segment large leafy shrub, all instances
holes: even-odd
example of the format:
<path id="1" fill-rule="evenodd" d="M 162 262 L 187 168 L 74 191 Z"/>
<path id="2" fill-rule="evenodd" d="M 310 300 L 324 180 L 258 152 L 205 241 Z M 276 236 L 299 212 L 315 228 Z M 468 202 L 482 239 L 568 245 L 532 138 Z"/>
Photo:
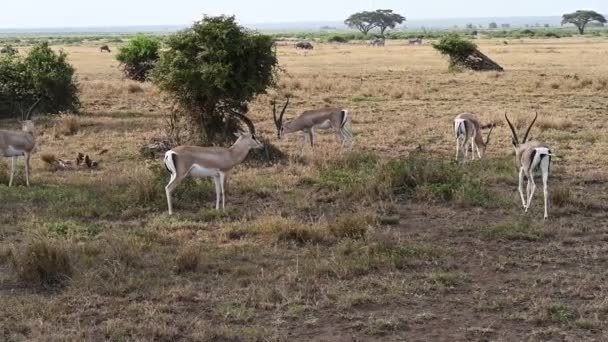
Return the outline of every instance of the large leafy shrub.
<path id="1" fill-rule="evenodd" d="M 247 102 L 257 95 L 266 91 L 267 87 L 273 85 L 277 60 L 273 48 L 274 41 L 271 37 L 250 31 L 238 25 L 234 17 L 218 16 L 220 17 L 206 17 L 189 28 L 170 36 L 166 42 L 167 49 L 161 53 L 161 57 L 154 71 L 154 81 L 160 88 L 176 100 L 179 112 L 190 119 L 190 126 L 198 141 L 207 143 L 222 142 L 232 138 L 232 133 L 238 126 L 237 122 L 230 114 L 234 111 L 245 112 Z"/>
<path id="2" fill-rule="evenodd" d="M 20 115 L 22 110 L 26 108 L 40 98 L 42 100 L 37 108 L 39 112 L 50 113 L 56 113 L 64 111 L 76 111 L 80 104 L 78 97 L 78 88 L 74 68 L 69 64 L 66 53 L 62 51 L 56 53 L 49 46 L 47 42 L 36 44 L 25 57 L 15 54 L 6 54 L 0 55 L 0 117 L 12 117 Z"/>
<path id="3" fill-rule="evenodd" d="M 121 64 L 125 77 L 138 81 L 143 81 L 147 80 L 152 69 L 159 58 L 160 40 L 154 37 L 138 34 L 130 40 L 126 46 L 120 48 L 116 58 Z"/>

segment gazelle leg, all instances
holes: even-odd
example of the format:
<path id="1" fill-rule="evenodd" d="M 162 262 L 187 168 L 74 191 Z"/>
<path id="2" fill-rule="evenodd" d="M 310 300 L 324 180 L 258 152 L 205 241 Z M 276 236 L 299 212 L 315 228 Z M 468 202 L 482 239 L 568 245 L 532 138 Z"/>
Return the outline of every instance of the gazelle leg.
<path id="1" fill-rule="evenodd" d="M 18 157 L 12 157 L 11 160 L 11 171 L 9 183 L 9 187 L 11 187 L 13 182 L 15 169 L 16 165 L 16 158 Z"/>
<path id="2" fill-rule="evenodd" d="M 465 163 L 468 157 L 469 145 L 469 141 L 465 140 L 464 145 L 463 143 L 464 153 L 464 161 Z"/>
<path id="3" fill-rule="evenodd" d="M 460 147 L 461 143 L 460 145 L 460 139 L 458 138 L 456 138 L 456 155 L 455 160 L 458 161 L 459 157 Z"/>
<path id="4" fill-rule="evenodd" d="M 481 154 L 479 148 L 479 147 L 476 143 L 475 145 L 478 157 L 479 161 L 480 160 L 482 159 Z"/>
<path id="5" fill-rule="evenodd" d="M 216 196 L 216 205 L 215 209 L 218 210 L 219 210 L 221 192 L 220 181 L 219 176 L 215 176 L 217 177 L 213 177 L 214 182 L 215 186 Z"/>
<path id="6" fill-rule="evenodd" d="M 530 208 L 532 199 L 534 195 L 536 188 L 534 177 L 533 173 L 531 171 L 529 179 L 530 190 L 530 193 L 528 199 L 527 208 L 526 213 L 529 208 Z"/>
<path id="7" fill-rule="evenodd" d="M 30 164 L 31 154 L 29 153 L 25 153 L 25 170 L 26 180 L 26 184 L 29 188 L 30 184 L 29 180 L 30 176 Z"/>
<path id="8" fill-rule="evenodd" d="M 222 208 L 224 211 L 225 207 L 225 183 L 226 179 L 225 174 L 226 173 L 220 172 L 220 184 L 222 200 Z"/>
<path id="9" fill-rule="evenodd" d="M 174 190 L 182 179 L 181 177 L 177 177 L 177 175 L 175 174 L 171 174 L 171 177 L 169 182 L 165 188 L 166 194 L 169 213 L 169 215 L 172 215 L 173 213 L 172 200 L 171 195 Z"/>
<path id="10" fill-rule="evenodd" d="M 303 131 L 303 143 L 302 141 L 300 156 L 302 156 L 304 155 L 304 151 L 305 147 L 307 144 L 308 137 L 308 133 L 305 131 Z"/>
<path id="11" fill-rule="evenodd" d="M 548 180 L 549 172 L 550 160 L 547 156 L 542 160 L 541 164 L 542 174 L 543 185 L 544 201 L 544 219 L 547 220 L 548 218 Z"/>
<path id="12" fill-rule="evenodd" d="M 311 146 L 314 150 L 314 132 L 313 128 L 311 128 L 308 130 L 308 134 L 310 139 Z"/>
<path id="13" fill-rule="evenodd" d="M 520 167 L 519 180 L 519 190 L 521 198 L 523 208 L 526 209 L 526 199 L 524 196 L 524 188 L 523 184 L 524 180 L 524 171 L 523 166 L 521 169 Z"/>
<path id="14" fill-rule="evenodd" d="M 471 149 L 472 159 L 470 160 L 474 161 L 475 159 L 475 151 L 477 148 L 477 146 L 475 142 L 474 137 L 471 141 Z"/>

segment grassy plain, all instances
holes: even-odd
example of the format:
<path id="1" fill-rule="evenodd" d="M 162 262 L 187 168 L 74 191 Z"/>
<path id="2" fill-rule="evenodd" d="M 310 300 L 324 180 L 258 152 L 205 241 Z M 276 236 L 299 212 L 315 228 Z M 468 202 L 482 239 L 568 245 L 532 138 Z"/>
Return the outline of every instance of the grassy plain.
<path id="1" fill-rule="evenodd" d="M 260 132 L 293 157 L 288 163 L 267 167 L 239 166 L 231 177 L 226 212 L 213 212 L 214 188 L 208 181 L 182 183 L 175 200 L 177 216 L 167 217 L 163 188 L 168 177 L 158 160 L 145 160 L 139 153 L 140 146 L 163 134 L 167 109 L 155 87 L 123 81 L 113 55 L 99 53 L 97 45 L 65 46 L 78 71 L 82 92 L 83 114 L 37 119 L 39 135 L 31 188 L 0 186 L 0 340 L 199 340 L 220 341 L 313 340 L 336 341 L 367 340 L 603 340 L 607 338 L 608 184 L 608 128 L 605 120 L 608 100 L 608 41 L 600 38 L 576 39 L 481 41 L 480 48 L 506 69 L 505 73 L 448 73 L 447 62 L 429 46 L 408 46 L 402 41 L 390 41 L 386 48 L 372 48 L 362 45 L 319 45 L 308 54 L 283 45 L 278 51 L 284 73 L 276 90 L 252 103 L 251 114 Z M 552 168 L 550 221 L 542 221 L 542 190 L 536 197 L 528 216 L 521 211 L 509 134 L 501 116 L 507 111 L 522 129 L 536 110 L 541 117 L 532 137 L 548 142 L 560 157 Z M 356 141 L 352 151 L 341 153 L 332 134 L 320 135 L 315 152 L 298 159 L 300 136 L 277 142 L 269 106 L 270 96 L 280 99 L 289 92 L 294 100 L 285 117 L 291 117 L 308 108 L 329 105 L 349 107 Z M 464 110 L 498 124 L 485 160 L 464 165 L 454 164 L 453 116 Z M 89 153 L 101 162 L 98 170 L 49 172 L 39 157 L 46 153 L 73 159 L 78 152 Z M 8 183 L 8 162 L 2 161 L 0 171 L 1 184 Z M 18 128 L 15 121 L 3 121 L 1 128 Z M 21 171 L 16 183 L 24 184 Z"/>

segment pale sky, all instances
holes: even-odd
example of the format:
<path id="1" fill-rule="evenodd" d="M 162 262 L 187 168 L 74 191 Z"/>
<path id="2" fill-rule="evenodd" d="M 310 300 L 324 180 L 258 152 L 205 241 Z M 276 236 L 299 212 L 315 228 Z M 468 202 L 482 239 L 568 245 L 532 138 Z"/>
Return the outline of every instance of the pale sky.
<path id="1" fill-rule="evenodd" d="M 410 19 L 453 18 L 524 16 L 546 16 L 559 15 L 579 9 L 592 9 L 602 13 L 608 13 L 608 0 L 418 0 L 414 1 L 398 0 L 301 0 L 295 1 L 265 0 L 77 0 L 1 0 L 0 9 L 0 28 L 27 28 L 113 26 L 158 25 L 187 25 L 204 15 L 235 14 L 240 22 L 245 24 L 256 23 L 326 21 L 343 20 L 350 14 L 357 11 L 384 8 L 390 8 Z"/>

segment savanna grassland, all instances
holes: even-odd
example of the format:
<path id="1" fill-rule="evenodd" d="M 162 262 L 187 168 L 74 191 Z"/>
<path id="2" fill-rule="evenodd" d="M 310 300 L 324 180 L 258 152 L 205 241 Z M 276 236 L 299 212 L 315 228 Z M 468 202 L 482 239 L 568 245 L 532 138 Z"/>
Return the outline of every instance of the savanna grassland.
<path id="1" fill-rule="evenodd" d="M 169 179 L 160 159 L 150 160 L 140 154 L 140 147 L 164 134 L 169 106 L 153 86 L 124 81 L 112 55 L 99 53 L 97 45 L 65 46 L 80 78 L 82 113 L 37 118 L 38 146 L 33 162 L 33 187 L 25 188 L 21 160 L 17 187 L 0 186 L 0 340 L 226 341 L 307 340 L 335 341 L 388 340 L 437 341 L 606 340 L 608 336 L 608 191 L 608 128 L 605 120 L 608 108 L 608 41 L 599 37 L 543 40 L 480 41 L 481 49 L 508 70 L 504 73 L 448 73 L 446 61 L 428 45 L 408 46 L 402 41 L 391 41 L 385 49 L 360 45 L 320 45 L 307 54 L 284 44 L 278 50 L 283 73 L 276 89 L 252 103 L 250 113 L 262 135 L 291 156 L 287 162 L 272 166 L 240 165 L 230 177 L 226 212 L 213 211 L 215 196 L 211 181 L 185 182 L 176 190 L 174 218 L 167 215 L 163 187 Z M 540 118 L 531 135 L 550 144 L 559 158 L 552 167 L 550 221 L 542 221 L 542 188 L 537 193 L 528 216 L 521 210 L 509 133 L 502 117 L 507 110 L 522 131 L 537 110 Z M 333 134 L 320 134 L 314 155 L 308 147 L 304 158 L 298 158 L 300 136 L 276 139 L 269 103 L 271 98 L 282 100 L 286 93 L 294 97 L 285 117 L 291 118 L 303 110 L 326 105 L 349 107 L 356 144 L 342 154 Z M 453 117 L 461 111 L 474 111 L 486 122 L 497 123 L 485 160 L 464 165 L 454 163 Z M 97 170 L 50 171 L 39 157 L 45 153 L 72 160 L 81 151 L 101 162 Z M 0 163 L 0 182 L 8 184 L 8 159 Z M 2 121 L 2 128 L 19 128 L 16 121 Z"/>

